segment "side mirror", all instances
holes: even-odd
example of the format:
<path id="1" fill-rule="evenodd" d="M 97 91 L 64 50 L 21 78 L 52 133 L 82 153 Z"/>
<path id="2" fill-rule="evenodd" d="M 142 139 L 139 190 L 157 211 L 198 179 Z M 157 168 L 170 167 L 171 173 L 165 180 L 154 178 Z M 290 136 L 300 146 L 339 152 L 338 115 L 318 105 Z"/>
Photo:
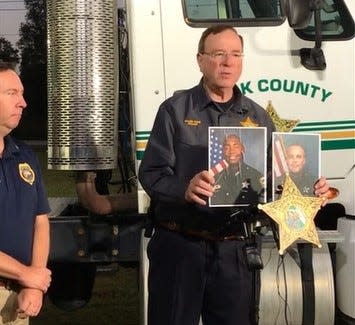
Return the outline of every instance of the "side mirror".
<path id="1" fill-rule="evenodd" d="M 322 38 L 322 28 L 321 15 L 320 13 L 326 4 L 323 0 L 281 0 L 281 5 L 284 12 L 288 19 L 290 27 L 294 29 L 300 29 L 307 28 L 313 15 L 314 13 L 315 48 L 304 48 L 300 49 L 301 62 L 308 70 L 324 70 L 326 67 L 325 57 L 321 48 Z"/>
<path id="2" fill-rule="evenodd" d="M 311 20 L 312 14 L 312 9 L 311 11 L 309 0 L 282 0 L 280 1 L 282 9 L 286 16 L 288 20 L 290 27 L 294 29 L 299 29 L 306 28 Z"/>

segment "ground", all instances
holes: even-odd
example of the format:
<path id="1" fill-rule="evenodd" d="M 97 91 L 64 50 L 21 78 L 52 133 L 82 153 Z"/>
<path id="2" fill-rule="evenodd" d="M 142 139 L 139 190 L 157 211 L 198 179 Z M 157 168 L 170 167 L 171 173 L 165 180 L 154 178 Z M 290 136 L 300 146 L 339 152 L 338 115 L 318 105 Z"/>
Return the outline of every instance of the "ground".
<path id="1" fill-rule="evenodd" d="M 98 272 L 96 277 L 91 299 L 87 305 L 75 311 L 64 311 L 58 308 L 46 297 L 42 310 L 39 316 L 31 320 L 31 325 L 49 325 L 53 324 L 58 325 L 84 325 L 97 324 L 108 325 L 112 324 L 125 325 L 139 325 L 139 305 L 138 282 L 138 268 L 120 268 L 116 271 L 108 271 Z"/>

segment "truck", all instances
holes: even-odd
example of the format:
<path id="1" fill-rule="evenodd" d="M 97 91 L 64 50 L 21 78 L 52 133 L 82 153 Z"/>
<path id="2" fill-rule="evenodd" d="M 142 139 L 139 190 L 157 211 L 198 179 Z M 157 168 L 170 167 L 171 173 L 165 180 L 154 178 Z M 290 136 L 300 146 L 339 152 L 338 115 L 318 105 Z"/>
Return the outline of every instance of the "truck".
<path id="1" fill-rule="evenodd" d="M 268 261 L 261 273 L 261 289 L 259 309 L 259 324 L 307 323 L 310 318 L 312 324 L 333 324 L 338 320 L 345 324 L 355 322 L 354 247 L 355 210 L 354 197 L 355 173 L 354 152 L 355 144 L 354 67 L 354 2 L 350 0 L 168 0 L 123 1 L 105 0 L 47 0 L 48 52 L 48 169 L 73 170 L 84 183 L 93 183 L 92 175 L 96 176 L 93 192 L 100 198 L 108 198 L 107 187 L 112 171 L 119 169 L 123 177 L 126 192 L 136 191 L 136 210 L 114 211 L 101 215 L 95 214 L 95 200 L 86 199 L 89 210 L 79 208 L 87 193 L 74 198 L 50 198 L 52 208 L 51 225 L 52 244 L 50 258 L 56 276 L 63 281 L 63 266 L 78 270 L 78 281 L 82 281 L 82 291 L 90 290 L 90 281 L 84 281 L 80 274 L 94 272 L 96 265 L 106 263 L 139 263 L 141 279 L 141 323 L 146 324 L 147 279 L 148 261 L 145 252 L 149 239 L 146 235 L 149 229 L 149 198 L 140 185 L 136 176 L 159 105 L 177 91 L 189 88 L 198 83 L 201 77 L 196 61 L 197 43 L 203 30 L 213 24 L 232 24 L 244 38 L 244 61 L 242 77 L 238 84 L 242 92 L 265 108 L 272 116 L 278 130 L 290 124 L 289 132 L 319 134 L 321 139 L 321 173 L 340 194 L 321 211 L 318 233 L 324 247 L 312 249 L 313 255 L 310 266 L 304 265 L 297 248 L 290 248 L 283 260 L 285 281 L 278 280 L 279 256 L 273 239 L 266 234 L 262 249 L 262 258 Z M 54 291 L 51 295 L 64 306 L 81 305 L 82 301 Z M 305 274 L 311 274 L 312 287 L 307 287 Z M 103 191 L 96 189 L 101 183 Z"/>

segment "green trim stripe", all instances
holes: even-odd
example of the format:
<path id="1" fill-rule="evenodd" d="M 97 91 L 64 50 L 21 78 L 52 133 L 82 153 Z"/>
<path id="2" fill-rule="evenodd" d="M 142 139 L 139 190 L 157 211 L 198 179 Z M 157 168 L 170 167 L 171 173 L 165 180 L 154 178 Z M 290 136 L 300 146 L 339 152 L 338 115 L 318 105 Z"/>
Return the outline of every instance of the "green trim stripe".
<path id="1" fill-rule="evenodd" d="M 335 150 L 350 149 L 354 149 L 355 147 L 355 139 L 347 139 L 345 140 L 325 140 L 321 141 L 321 149 L 325 151 L 328 150 Z"/>
<path id="2" fill-rule="evenodd" d="M 144 152 L 145 151 L 136 151 L 136 159 L 138 160 L 142 160 Z"/>
<path id="3" fill-rule="evenodd" d="M 321 140 L 321 150 L 332 150 L 355 149 L 355 120 L 343 120 L 341 121 L 312 122 L 299 123 L 291 132 L 318 132 L 323 136 L 327 135 L 327 137 Z M 341 132 L 334 132 L 334 138 L 330 140 L 330 136 L 332 133 L 332 131 L 339 131 Z"/>
<path id="4" fill-rule="evenodd" d="M 340 121 L 313 122 L 306 122 L 298 123 L 292 132 L 302 132 L 323 131 L 346 130 L 355 129 L 355 120 L 344 120 Z M 334 150 L 355 149 L 355 136 L 350 138 L 334 139 L 325 139 L 321 140 L 321 150 Z M 136 133 L 136 141 L 139 142 L 148 140 L 151 131 L 140 131 Z M 144 149 L 138 149 L 136 152 L 136 156 L 137 160 L 141 160 L 144 153 Z"/>
<path id="5" fill-rule="evenodd" d="M 312 131 L 316 131 L 333 130 L 340 130 L 351 129 L 355 128 L 355 124 L 354 126 L 349 126 L 343 127 L 345 126 L 329 127 L 298 127 L 298 125 L 291 131 L 293 132 L 297 132 Z"/>
<path id="6" fill-rule="evenodd" d="M 353 124 L 351 125 L 355 126 L 355 120 L 344 120 L 340 121 L 335 121 L 311 122 L 301 122 L 297 124 L 297 126 L 301 126 L 316 125 L 332 125 L 337 124 L 335 125 L 340 125 Z"/>
<path id="7" fill-rule="evenodd" d="M 148 131 L 144 132 L 136 132 L 136 139 L 143 140 L 147 140 L 149 138 L 150 132 L 151 131 Z"/>
<path id="8" fill-rule="evenodd" d="M 306 130 L 308 131 L 311 130 L 317 131 L 322 130 L 333 130 L 346 129 L 350 129 L 355 128 L 355 120 L 344 120 L 342 121 L 337 121 L 315 122 L 304 122 L 298 123 L 294 129 L 293 128 L 292 132 L 298 132 Z"/>

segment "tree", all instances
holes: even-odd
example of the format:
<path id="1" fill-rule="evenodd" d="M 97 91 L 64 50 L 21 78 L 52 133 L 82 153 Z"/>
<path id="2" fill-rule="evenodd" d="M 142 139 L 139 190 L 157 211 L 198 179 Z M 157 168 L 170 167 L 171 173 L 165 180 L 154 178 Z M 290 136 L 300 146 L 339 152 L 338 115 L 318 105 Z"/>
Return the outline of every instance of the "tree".
<path id="1" fill-rule="evenodd" d="M 18 50 L 13 48 L 13 47 L 10 41 L 9 41 L 3 37 L 0 37 L 0 61 L 7 62 L 11 62 L 16 64 L 20 61 L 19 60 Z"/>
<path id="2" fill-rule="evenodd" d="M 23 118 L 21 123 L 21 127 L 16 130 L 16 135 L 21 138 L 26 139 L 47 139 L 47 54 L 46 37 L 46 1 L 42 0 L 25 0 L 25 6 L 27 10 L 25 21 L 20 27 L 20 38 L 17 44 L 20 50 L 21 54 L 20 74 L 25 90 L 25 98 L 27 102 L 27 108 L 24 112 Z"/>

